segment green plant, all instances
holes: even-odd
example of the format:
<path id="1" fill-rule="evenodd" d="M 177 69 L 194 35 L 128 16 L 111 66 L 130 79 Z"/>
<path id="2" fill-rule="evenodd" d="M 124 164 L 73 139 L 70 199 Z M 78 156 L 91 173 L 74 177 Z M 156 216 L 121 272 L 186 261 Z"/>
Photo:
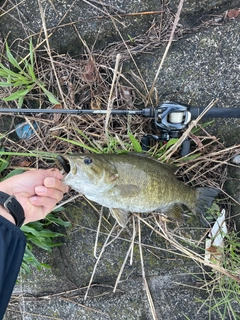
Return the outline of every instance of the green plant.
<path id="1" fill-rule="evenodd" d="M 33 253 L 34 246 L 40 248 L 49 252 L 52 252 L 52 248 L 62 244 L 58 242 L 54 242 L 54 239 L 64 236 L 62 233 L 55 232 L 48 229 L 49 225 L 55 224 L 56 225 L 60 225 L 66 227 L 70 226 L 70 223 L 61 219 L 60 217 L 56 217 L 53 213 L 57 211 L 53 211 L 43 220 L 30 223 L 21 227 L 21 229 L 25 234 L 27 240 L 27 244 L 26 249 L 24 254 L 24 258 L 21 267 L 21 272 L 25 274 L 30 272 L 30 266 L 36 267 L 38 270 L 42 268 L 50 268 L 50 266 L 46 264 L 39 262 Z M 64 208 L 59 208 L 57 212 L 61 211 Z"/>
<path id="2" fill-rule="evenodd" d="M 81 130 L 77 129 L 76 130 L 83 139 L 79 139 L 82 141 L 77 141 L 60 137 L 55 137 L 61 140 L 67 142 L 71 144 L 76 145 L 93 153 L 110 153 L 133 152 L 142 152 L 142 150 L 141 146 L 139 142 L 129 130 L 128 133 L 128 137 L 130 141 L 128 142 L 121 140 L 116 134 L 115 136 L 107 135 L 103 145 L 101 145 L 96 141 L 91 141 Z"/>
<path id="3" fill-rule="evenodd" d="M 6 80 L 4 82 L 0 82 L 0 87 L 11 87 L 15 89 L 13 93 L 2 99 L 5 101 L 11 101 L 15 100 L 18 102 L 18 106 L 21 107 L 23 103 L 24 97 L 32 90 L 37 87 L 41 89 L 46 95 L 51 103 L 55 104 L 59 104 L 58 100 L 54 97 L 52 93 L 47 90 L 42 82 L 38 80 L 34 72 L 34 63 L 35 65 L 34 56 L 34 50 L 31 38 L 29 46 L 29 55 L 25 58 L 18 62 L 13 56 L 11 52 L 7 43 L 6 44 L 6 57 L 10 65 L 9 69 L 0 62 L 0 76 Z"/>
<path id="4" fill-rule="evenodd" d="M 57 139 L 64 141 L 82 148 L 87 150 L 93 153 L 113 153 L 132 152 L 141 153 L 143 152 L 142 147 L 140 143 L 136 137 L 132 134 L 130 130 L 128 130 L 127 139 L 123 140 L 117 135 L 111 136 L 110 134 L 106 135 L 105 142 L 100 145 L 97 141 L 89 139 L 87 135 L 82 131 L 76 128 L 76 132 L 80 135 L 80 140 L 74 140 L 68 139 L 61 137 L 56 136 Z M 157 152 L 148 151 L 149 155 L 153 154 L 157 158 L 162 157 L 167 150 L 179 140 L 177 139 L 170 139 L 167 143 L 162 146 Z"/>
<path id="5" fill-rule="evenodd" d="M 135 41 L 129 34 L 127 35 L 130 42 L 132 43 L 136 42 Z"/>

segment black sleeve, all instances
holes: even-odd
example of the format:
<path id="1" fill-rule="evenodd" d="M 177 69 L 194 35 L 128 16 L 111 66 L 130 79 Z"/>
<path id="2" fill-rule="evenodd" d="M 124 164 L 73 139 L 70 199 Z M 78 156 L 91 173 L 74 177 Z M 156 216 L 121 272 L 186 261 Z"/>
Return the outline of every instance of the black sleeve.
<path id="1" fill-rule="evenodd" d="M 6 309 L 16 282 L 17 277 L 19 272 L 23 257 L 25 249 L 26 243 L 26 239 L 24 233 L 17 227 L 5 218 L 0 215 L 0 319 L 2 319 Z"/>

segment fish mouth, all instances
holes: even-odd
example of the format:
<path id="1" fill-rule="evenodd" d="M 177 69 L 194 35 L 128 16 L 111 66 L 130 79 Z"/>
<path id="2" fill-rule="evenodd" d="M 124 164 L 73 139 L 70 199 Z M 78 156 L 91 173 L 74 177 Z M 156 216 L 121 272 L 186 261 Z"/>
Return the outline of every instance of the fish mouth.
<path id="1" fill-rule="evenodd" d="M 70 163 L 67 158 L 64 157 L 59 155 L 57 158 L 58 161 L 66 173 L 68 174 L 70 171 L 71 170 Z"/>

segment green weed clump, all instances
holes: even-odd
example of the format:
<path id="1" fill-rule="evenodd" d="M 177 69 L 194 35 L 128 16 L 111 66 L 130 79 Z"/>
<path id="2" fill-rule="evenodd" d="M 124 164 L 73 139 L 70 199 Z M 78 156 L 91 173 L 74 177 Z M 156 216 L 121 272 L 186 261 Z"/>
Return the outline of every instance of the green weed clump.
<path id="1" fill-rule="evenodd" d="M 51 267 L 47 264 L 39 262 L 33 253 L 34 247 L 35 246 L 44 250 L 51 252 L 53 247 L 59 246 L 63 243 L 55 242 L 55 239 L 59 238 L 64 236 L 64 234 L 49 230 L 49 226 L 53 224 L 60 226 L 69 227 L 70 223 L 61 219 L 61 218 L 55 215 L 55 213 L 60 212 L 64 208 L 58 208 L 57 210 L 53 210 L 52 213 L 48 214 L 44 220 L 30 223 L 21 227 L 21 229 L 25 234 L 27 240 L 27 244 L 23 260 L 21 267 L 21 271 L 23 274 L 31 272 L 30 266 L 38 269 L 39 270 L 42 268 L 49 268 Z"/>
<path id="2" fill-rule="evenodd" d="M 19 63 L 13 56 L 7 43 L 6 44 L 6 58 L 9 64 L 9 69 L 0 62 L 0 75 L 5 81 L 0 81 L 0 87 L 9 87 L 13 89 L 11 94 L 3 99 L 5 101 L 17 101 L 19 109 L 23 104 L 24 97 L 35 88 L 40 88 L 44 93 L 47 97 L 50 102 L 54 104 L 59 104 L 58 100 L 57 100 L 52 93 L 47 90 L 42 82 L 38 80 L 35 74 L 34 69 L 35 60 L 34 57 L 34 50 L 31 38 L 29 46 L 29 54 L 23 59 Z"/>
<path id="3" fill-rule="evenodd" d="M 127 135 L 124 140 L 120 138 L 117 134 L 113 135 L 107 134 L 103 143 L 101 145 L 98 141 L 89 139 L 89 137 L 82 131 L 77 128 L 76 127 L 75 131 L 79 134 L 78 139 L 73 140 L 61 137 L 56 136 L 57 139 L 64 141 L 68 143 L 97 154 L 104 153 L 124 153 L 128 152 L 143 153 L 142 145 L 141 144 L 136 137 L 132 134 L 129 129 Z M 171 139 L 155 152 L 155 150 L 149 150 L 146 154 L 152 155 L 151 154 L 158 158 L 164 155 L 165 152 L 179 140 L 177 139 Z"/>

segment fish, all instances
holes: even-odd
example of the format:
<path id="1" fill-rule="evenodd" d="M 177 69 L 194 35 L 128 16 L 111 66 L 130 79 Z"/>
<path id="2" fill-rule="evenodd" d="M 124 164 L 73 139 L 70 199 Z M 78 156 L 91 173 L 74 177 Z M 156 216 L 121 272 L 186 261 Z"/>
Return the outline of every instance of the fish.
<path id="1" fill-rule="evenodd" d="M 111 214 L 117 221 L 120 226 L 124 228 L 127 224 L 130 212 L 141 213 L 159 212 L 177 221 L 182 221 L 183 217 L 183 206 L 185 206 L 200 218 L 208 226 L 210 225 L 204 217 L 207 208 L 211 207 L 212 203 L 219 194 L 219 190 L 211 187 L 191 187 L 178 180 L 174 173 L 176 170 L 176 166 L 161 162 L 152 157 L 133 153 L 111 153 L 109 154 L 77 154 L 58 156 L 59 161 L 66 173 L 62 181 L 76 191 L 86 196 L 86 198 L 103 206 L 109 208 Z"/>

